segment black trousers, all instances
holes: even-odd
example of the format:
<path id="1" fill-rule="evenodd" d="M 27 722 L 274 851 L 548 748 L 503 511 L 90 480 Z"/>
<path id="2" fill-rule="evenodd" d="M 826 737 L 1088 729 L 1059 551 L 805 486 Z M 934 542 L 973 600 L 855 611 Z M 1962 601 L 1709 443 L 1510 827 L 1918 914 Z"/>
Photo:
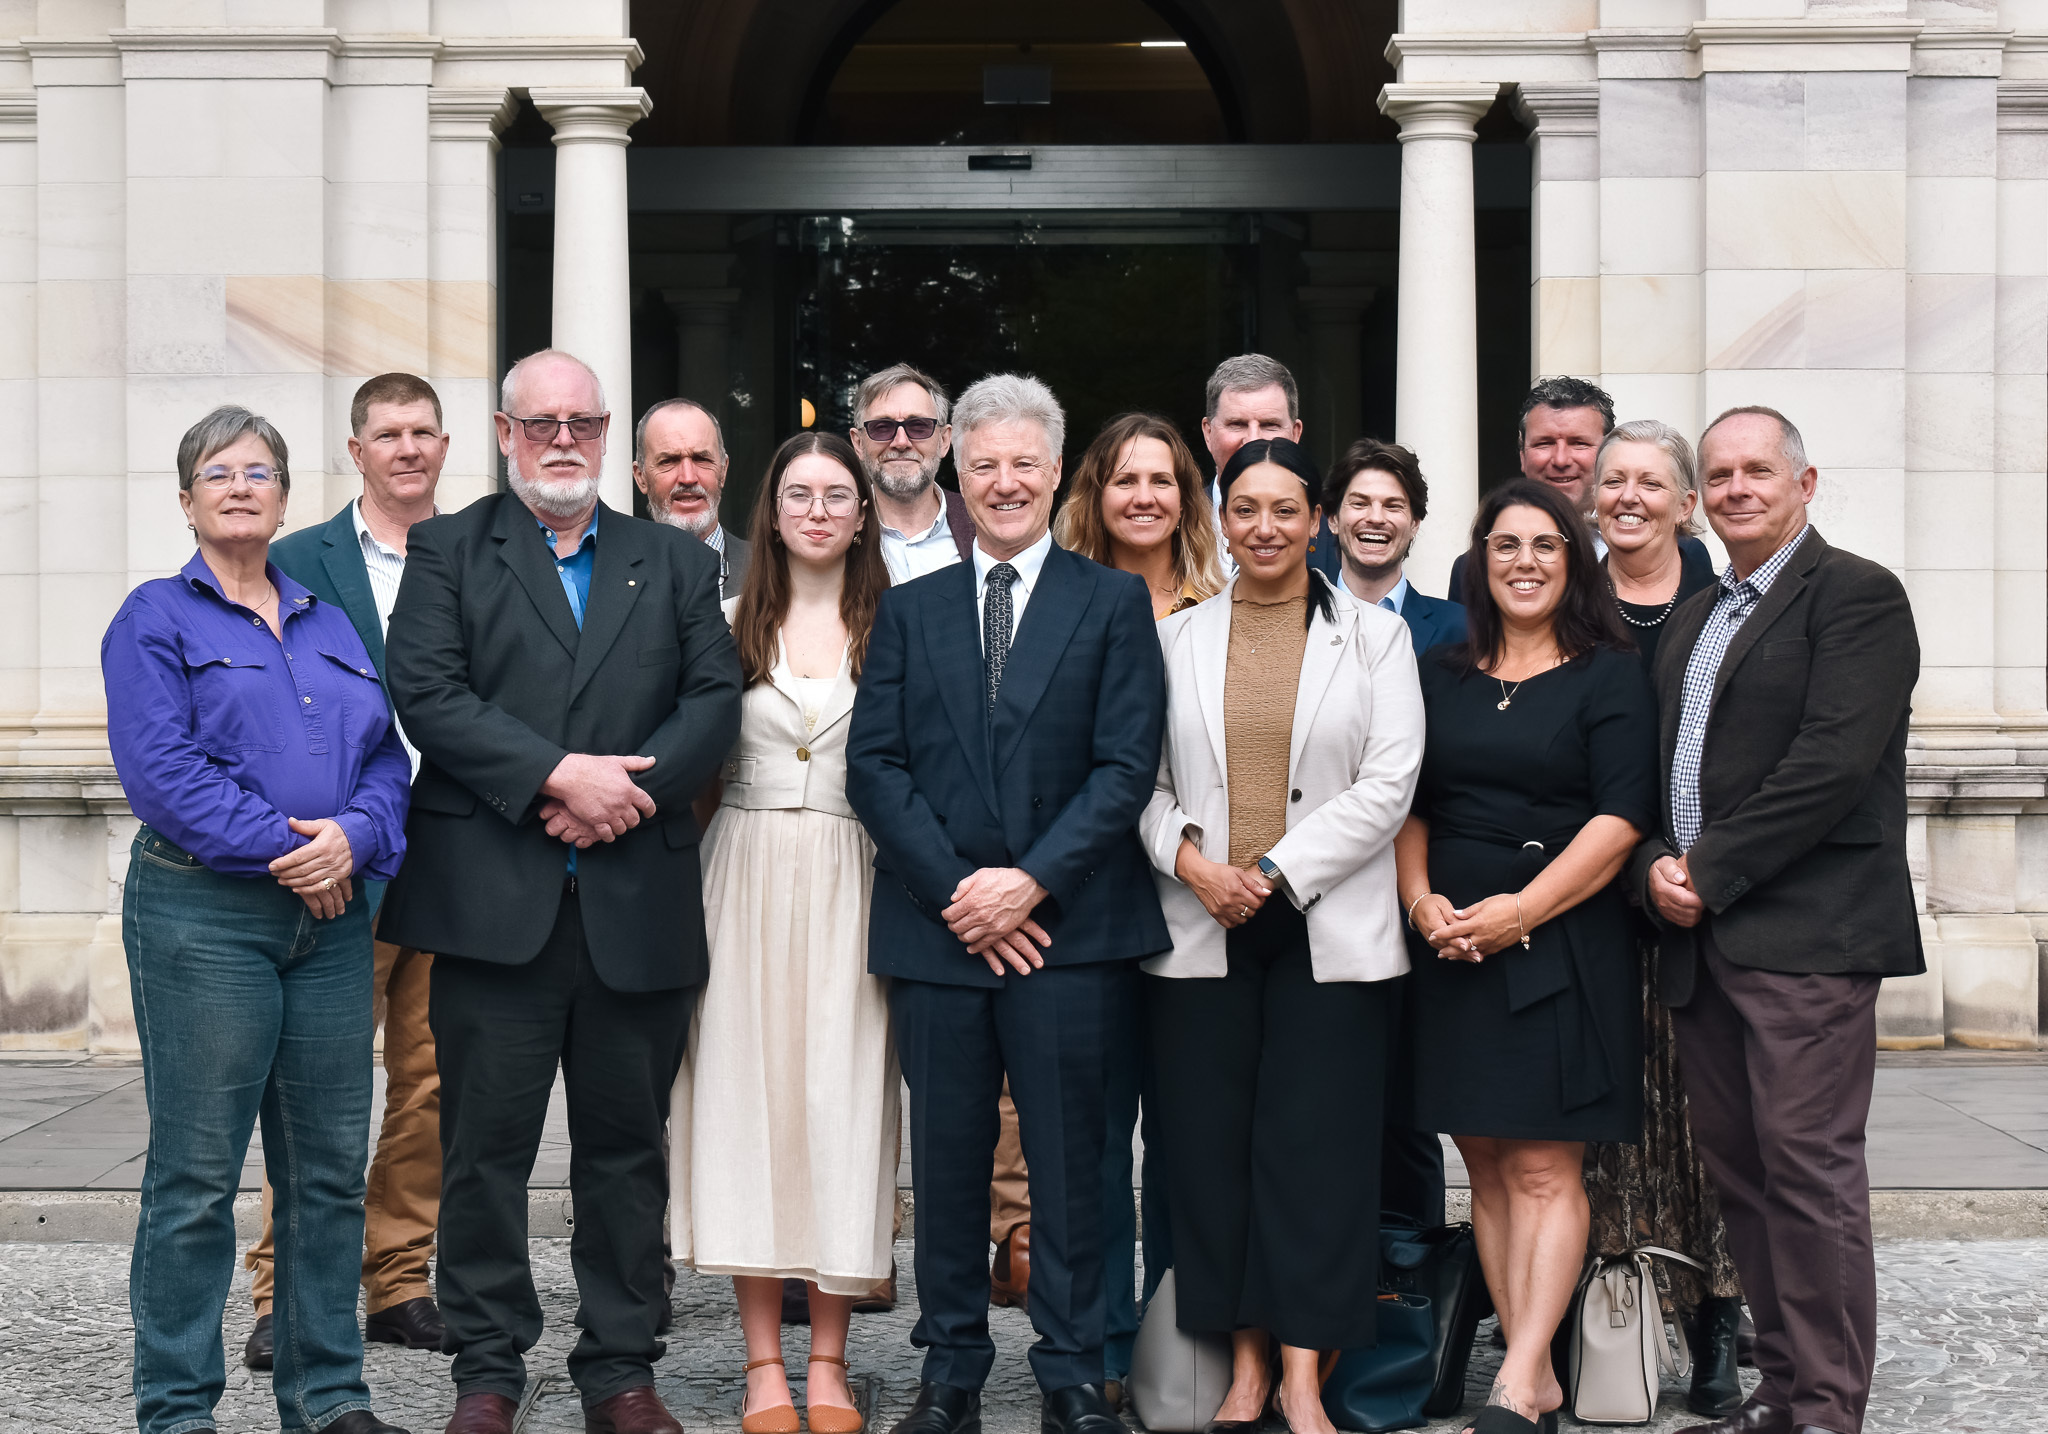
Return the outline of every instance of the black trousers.
<path id="1" fill-rule="evenodd" d="M 586 1407 L 652 1380 L 652 1365 L 666 1350 L 654 1331 L 664 1302 L 663 1217 L 668 1192 L 663 1133 L 697 988 L 618 994 L 603 985 L 590 962 L 577 895 L 565 891 L 551 935 L 533 961 L 516 966 L 437 956 L 431 978 L 430 1016 L 442 1081 L 440 1127 L 443 1173 L 437 1290 L 447 1330 L 458 1394 L 489 1392 L 519 1399 L 527 1382 L 523 1354 L 537 1342 L 544 1322 L 529 1266 L 527 1192 L 558 1064 L 565 1078 L 571 1139 L 572 1254 L 583 1332 L 568 1356 L 568 1368 Z"/>
<path id="2" fill-rule="evenodd" d="M 1388 1047 L 1390 1061 L 1382 1143 L 1382 1180 L 1381 1209 L 1384 1214 L 1422 1228 L 1432 1228 L 1445 1223 L 1446 1181 L 1443 1146 L 1437 1133 L 1420 1131 L 1412 1126 L 1414 1056 L 1408 1009 L 1413 999 L 1411 982 L 1402 978 L 1391 1012 L 1392 1029 Z"/>
<path id="3" fill-rule="evenodd" d="M 1400 990 L 1397 982 L 1315 982 L 1304 916 L 1283 899 L 1274 899 L 1228 937 L 1228 973 L 1220 979 L 1146 977 L 1146 1002 L 1161 1144 L 1168 1175 L 1179 1325 L 1192 1333 L 1261 1328 L 1295 1347 L 1330 1349 L 1375 1345 L 1381 1143 L 1391 1017 Z"/>
<path id="4" fill-rule="evenodd" d="M 926 1351 L 923 1379 L 978 1391 L 993 1368 L 994 1345 L 989 1333 L 988 1194 L 998 1133 L 998 1103 L 1005 1073 L 1017 1109 L 1032 1209 L 1030 1318 L 1039 1338 L 1028 1353 L 1037 1382 L 1046 1391 L 1102 1382 L 1106 1311 L 1102 1227 L 1102 1180 L 1108 1047 L 1137 1040 L 1135 966 L 1123 962 L 1041 968 L 1028 976 L 1010 975 L 1000 987 L 956 986 L 895 978 L 889 990 L 895 1037 L 911 1100 L 912 1165 L 916 1214 L 915 1266 L 921 1312 L 911 1342 Z"/>

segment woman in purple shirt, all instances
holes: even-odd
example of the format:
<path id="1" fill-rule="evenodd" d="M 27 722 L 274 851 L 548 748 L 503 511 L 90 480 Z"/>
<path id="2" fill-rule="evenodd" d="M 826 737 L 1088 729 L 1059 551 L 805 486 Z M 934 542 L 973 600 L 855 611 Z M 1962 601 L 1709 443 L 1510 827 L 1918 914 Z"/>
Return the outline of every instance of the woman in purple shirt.
<path id="1" fill-rule="evenodd" d="M 283 1430 L 400 1434 L 371 1413 L 355 1313 L 372 1079 L 372 932 L 363 881 L 390 879 L 403 856 L 410 768 L 374 669 L 352 622 L 267 562 L 269 542 L 282 525 L 289 485 L 287 446 L 270 422 L 242 408 L 220 407 L 186 433 L 178 451 L 179 496 L 199 549 L 178 576 L 143 583 L 128 596 L 102 641 L 110 746 L 130 807 L 140 819 L 124 887 L 123 932 L 152 1125 L 131 1271 L 136 1415 L 141 1434 L 210 1430 L 225 1381 L 221 1321 L 235 1256 L 233 1205 L 252 1128 L 259 1116 L 276 1213 L 277 1326 L 274 1389 Z"/>

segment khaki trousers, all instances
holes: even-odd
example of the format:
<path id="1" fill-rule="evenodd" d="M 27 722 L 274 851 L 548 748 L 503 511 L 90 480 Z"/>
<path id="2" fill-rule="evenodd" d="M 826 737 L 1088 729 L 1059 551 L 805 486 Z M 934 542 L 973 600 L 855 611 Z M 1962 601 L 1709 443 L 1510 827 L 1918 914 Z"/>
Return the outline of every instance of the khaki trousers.
<path id="1" fill-rule="evenodd" d="M 384 1029 L 383 1060 L 387 1076 L 386 1101 L 379 1139 L 367 1176 L 362 1281 L 370 1313 L 429 1294 L 441 1187 L 439 1119 L 440 1082 L 428 1014 L 432 954 L 376 941 L 372 1010 Z M 270 1188 L 266 1179 L 263 1188 L 264 1231 L 243 1262 L 253 1272 L 252 1293 L 258 1314 L 270 1311 L 274 1286 Z"/>
<path id="2" fill-rule="evenodd" d="M 1000 1132 L 994 1158 L 994 1167 L 990 1190 L 990 1239 L 992 1244 L 1001 1245 L 1017 1226 L 1030 1223 L 1030 1209 L 1027 1166 L 1024 1158 L 1016 1111 L 1006 1077 L 1000 1101 Z"/>

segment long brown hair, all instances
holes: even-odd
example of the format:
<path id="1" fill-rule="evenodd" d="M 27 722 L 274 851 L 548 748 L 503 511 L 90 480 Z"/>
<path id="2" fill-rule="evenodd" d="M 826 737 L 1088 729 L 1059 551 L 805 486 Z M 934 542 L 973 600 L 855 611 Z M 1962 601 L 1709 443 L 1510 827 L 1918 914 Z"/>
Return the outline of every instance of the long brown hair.
<path id="1" fill-rule="evenodd" d="M 1088 447 L 1077 467 L 1070 492 L 1054 523 L 1055 539 L 1063 546 L 1105 566 L 1113 566 L 1110 542 L 1102 517 L 1101 494 L 1115 474 L 1124 451 L 1133 440 L 1148 437 L 1160 440 L 1169 450 L 1180 498 L 1180 515 L 1171 538 L 1175 578 L 1181 588 L 1199 601 L 1214 595 L 1224 587 L 1215 528 L 1201 473 L 1190 450 L 1172 421 L 1153 413 L 1132 412 L 1113 417 Z"/>
<path id="2" fill-rule="evenodd" d="M 799 457 L 818 453 L 845 469 L 859 498 L 861 525 L 846 558 L 839 614 L 848 632 L 851 673 L 859 679 L 879 597 L 891 582 L 881 553 L 879 524 L 873 508 L 871 483 L 849 442 L 835 433 L 812 430 L 793 435 L 776 449 L 757 494 L 750 523 L 751 560 L 734 613 L 732 625 L 745 683 L 749 687 L 769 680 L 781 648 L 780 630 L 787 616 L 791 592 L 787 555 L 778 526 L 780 491 L 788 468 Z"/>

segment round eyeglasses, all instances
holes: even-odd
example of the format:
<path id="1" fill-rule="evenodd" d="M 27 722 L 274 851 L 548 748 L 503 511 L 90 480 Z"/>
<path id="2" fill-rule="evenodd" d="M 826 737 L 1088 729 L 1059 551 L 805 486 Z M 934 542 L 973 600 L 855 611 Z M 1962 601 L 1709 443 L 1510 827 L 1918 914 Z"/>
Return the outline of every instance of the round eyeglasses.
<path id="1" fill-rule="evenodd" d="M 1487 552 L 1493 561 L 1502 564 L 1510 564 L 1518 560 L 1526 540 L 1515 534 L 1497 532 L 1487 535 L 1485 542 Z M 1564 553 L 1569 540 L 1562 534 L 1538 534 L 1525 543 L 1536 562 L 1547 565 L 1554 564 Z"/>
<path id="2" fill-rule="evenodd" d="M 858 495 L 848 489 L 836 488 L 820 493 L 801 487 L 791 487 L 783 490 L 780 496 L 780 507 L 785 514 L 794 517 L 807 515 L 817 503 L 821 503 L 828 515 L 837 518 L 850 516 L 859 506 Z"/>

